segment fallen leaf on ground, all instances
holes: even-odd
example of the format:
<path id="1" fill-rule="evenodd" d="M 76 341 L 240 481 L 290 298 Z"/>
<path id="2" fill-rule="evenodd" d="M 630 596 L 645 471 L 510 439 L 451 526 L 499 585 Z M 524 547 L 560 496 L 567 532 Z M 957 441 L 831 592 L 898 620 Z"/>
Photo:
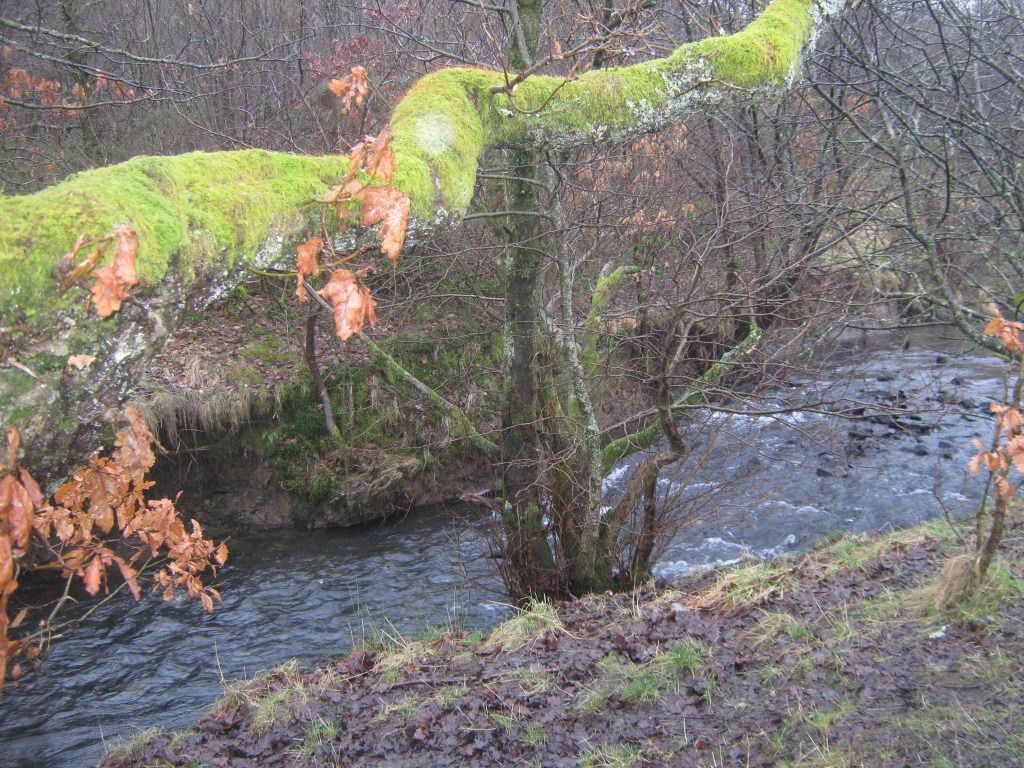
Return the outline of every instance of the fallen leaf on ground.
<path id="1" fill-rule="evenodd" d="M 95 356 L 82 354 L 70 356 L 67 361 L 69 365 L 81 370 L 91 365 L 96 360 Z"/>

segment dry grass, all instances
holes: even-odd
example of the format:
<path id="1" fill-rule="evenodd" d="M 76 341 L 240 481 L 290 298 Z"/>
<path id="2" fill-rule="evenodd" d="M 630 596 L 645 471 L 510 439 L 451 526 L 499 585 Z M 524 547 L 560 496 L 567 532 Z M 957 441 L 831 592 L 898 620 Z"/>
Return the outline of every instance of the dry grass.
<path id="1" fill-rule="evenodd" d="M 806 623 L 785 612 L 777 611 L 763 613 L 759 621 L 749 631 L 753 647 L 759 647 L 763 645 L 777 642 L 779 638 L 785 636 L 794 641 L 809 639 L 812 635 Z"/>
<path id="2" fill-rule="evenodd" d="M 385 682 L 395 682 L 398 678 L 399 672 L 415 670 L 418 666 L 430 658 L 433 653 L 432 643 L 408 638 L 396 632 L 394 635 L 385 635 L 387 642 L 387 649 L 378 654 L 373 671 L 381 676 Z"/>
<path id="3" fill-rule="evenodd" d="M 934 607 L 939 610 L 947 610 L 960 601 L 971 591 L 974 573 L 974 558 L 965 554 L 960 554 L 949 559 L 944 565 L 939 576 L 934 585 Z"/>
<path id="4" fill-rule="evenodd" d="M 519 650 L 550 631 L 567 633 L 553 605 L 542 601 L 531 601 L 526 608 L 518 610 L 517 614 L 496 628 L 483 643 L 483 648 L 487 650 L 502 649 L 506 651 Z"/>
<path id="5" fill-rule="evenodd" d="M 688 598 L 687 603 L 688 607 L 705 610 L 712 609 L 738 610 L 757 606 L 782 597 L 796 586 L 797 581 L 791 564 L 757 562 L 737 566 L 720 577 L 712 587 Z"/>

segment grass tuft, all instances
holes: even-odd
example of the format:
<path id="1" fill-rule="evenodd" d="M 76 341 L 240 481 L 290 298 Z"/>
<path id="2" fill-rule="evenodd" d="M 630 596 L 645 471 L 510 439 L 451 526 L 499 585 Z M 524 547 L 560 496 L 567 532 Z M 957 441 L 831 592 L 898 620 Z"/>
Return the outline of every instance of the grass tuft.
<path id="1" fill-rule="evenodd" d="M 550 631 L 566 632 L 554 606 L 550 603 L 542 601 L 531 601 L 526 608 L 518 610 L 517 614 L 496 628 L 482 644 L 485 650 L 502 649 L 507 652 L 519 650 Z"/>
<path id="2" fill-rule="evenodd" d="M 261 734 L 268 732 L 275 723 L 288 720 L 295 716 L 297 708 L 310 700 L 310 693 L 307 687 L 301 683 L 277 689 L 259 699 L 255 703 L 250 722 L 252 733 Z"/>
<path id="3" fill-rule="evenodd" d="M 790 563 L 780 563 L 756 562 L 737 566 L 722 575 L 713 586 L 701 593 L 694 595 L 688 602 L 691 608 L 738 610 L 764 604 L 783 597 L 787 591 L 792 591 L 797 583 Z"/>
<path id="4" fill-rule="evenodd" d="M 589 750 L 579 755 L 579 768 L 631 768 L 640 764 L 642 759 L 642 751 L 639 746 L 627 744 L 605 745 Z"/>
<path id="5" fill-rule="evenodd" d="M 158 728 L 149 728 L 138 731 L 128 738 L 111 745 L 107 750 L 107 759 L 131 761 L 139 758 L 149 742 L 164 732 Z"/>

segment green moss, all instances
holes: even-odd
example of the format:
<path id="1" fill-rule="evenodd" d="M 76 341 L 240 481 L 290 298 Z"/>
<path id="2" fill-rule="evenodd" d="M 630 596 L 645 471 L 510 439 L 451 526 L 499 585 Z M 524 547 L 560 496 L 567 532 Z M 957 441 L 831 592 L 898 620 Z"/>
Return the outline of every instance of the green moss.
<path id="1" fill-rule="evenodd" d="M 237 364 L 227 368 L 224 373 L 225 379 L 228 384 L 234 386 L 242 386 L 255 387 L 261 384 L 263 379 L 263 375 L 261 371 L 241 364 Z"/>
<path id="2" fill-rule="evenodd" d="M 24 431 L 26 424 L 41 410 L 35 399 L 38 388 L 45 386 L 21 370 L 13 367 L 0 369 L 0 428 L 16 427 Z"/>
<path id="3" fill-rule="evenodd" d="M 281 337 L 259 329 L 256 333 L 261 334 L 259 337 L 248 343 L 240 352 L 241 358 L 273 365 L 281 365 L 295 361 L 296 355 L 294 348 Z"/>
<path id="4" fill-rule="evenodd" d="M 160 282 L 177 259 L 182 275 L 189 281 L 199 268 L 225 268 L 252 257 L 277 230 L 294 230 L 304 224 L 303 206 L 346 170 L 347 158 L 308 157 L 254 150 L 236 152 L 194 153 L 171 157 L 138 157 L 116 166 L 76 174 L 59 184 L 28 196 L 0 197 L 0 219 L 6 223 L 0 231 L 0 292 L 9 299 L 2 313 L 10 318 L 22 314 L 28 319 L 81 301 L 75 290 L 59 298 L 54 271 L 62 255 L 68 252 L 79 235 L 95 238 L 108 236 L 118 224 L 131 227 L 139 236 L 138 269 L 140 280 L 153 284 Z"/>
<path id="5" fill-rule="evenodd" d="M 474 189 L 477 165 L 486 141 L 485 124 L 474 101 L 483 95 L 489 86 L 497 82 L 497 73 L 471 69 L 447 69 L 426 76 L 417 81 L 395 109 L 391 122 L 397 159 L 396 184 L 411 196 L 414 212 L 429 219 L 439 205 L 462 212 L 468 207 Z M 436 199 L 435 182 L 441 199 Z"/>
<path id="6" fill-rule="evenodd" d="M 570 82 L 560 77 L 533 75 L 517 86 L 512 94 L 491 92 L 506 83 L 504 73 L 457 67 L 433 73 L 417 81 L 396 109 L 391 122 L 398 161 L 397 184 L 412 197 L 414 212 L 427 218 L 440 206 L 463 212 L 471 199 L 478 161 L 484 149 L 530 140 L 532 135 L 586 135 L 596 139 L 646 127 L 675 101 L 687 98 L 691 92 L 727 84 L 748 88 L 763 83 L 781 83 L 793 75 L 802 49 L 812 34 L 811 0 L 774 0 L 749 27 L 737 34 L 683 45 L 666 58 L 631 66 L 591 71 Z"/>
<path id="7" fill-rule="evenodd" d="M 52 354 L 45 351 L 42 351 L 22 356 L 20 362 L 26 365 L 37 374 L 59 372 L 64 369 L 66 362 L 66 356 Z"/>
<path id="8" fill-rule="evenodd" d="M 809 0 L 774 0 L 763 13 L 743 30 L 730 36 L 708 39 L 695 44 L 694 50 L 707 59 L 715 76 L 736 85 L 750 87 L 765 82 L 781 82 L 792 76 L 799 63 L 800 53 L 813 31 L 811 12 L 814 3 Z"/>
<path id="9" fill-rule="evenodd" d="M 429 220 L 441 207 L 453 212 L 464 212 L 472 197 L 479 158 L 485 149 L 531 139 L 537 133 L 545 140 L 562 135 L 598 136 L 654 128 L 674 116 L 661 113 L 671 104 L 687 102 L 691 91 L 720 86 L 722 81 L 746 88 L 762 83 L 776 83 L 790 77 L 812 32 L 811 0 L 774 0 L 756 20 L 740 33 L 684 45 L 668 57 L 632 66 L 591 71 L 568 83 L 561 77 L 530 76 L 511 95 L 491 91 L 506 82 L 502 72 L 457 67 L 429 74 L 415 83 L 394 111 L 391 122 L 397 159 L 396 184 L 411 197 L 414 213 Z M 228 267 L 251 256 L 278 230 L 294 230 L 304 222 L 304 205 L 344 174 L 348 160 L 343 157 L 307 157 L 253 150 L 191 154 L 172 157 L 139 157 L 116 166 L 81 173 L 30 196 L 0 198 L 0 292 L 11 299 L 6 312 L 33 317 L 78 300 L 77 294 L 58 299 L 52 270 L 80 234 L 101 238 L 123 223 L 139 233 L 139 277 L 154 284 L 163 279 L 177 256 L 186 282 L 202 267 Z"/>
<path id="10" fill-rule="evenodd" d="M 22 370 L 11 367 L 0 369 L 0 407 L 7 406 L 16 401 L 21 396 L 40 386 L 38 382 Z"/>

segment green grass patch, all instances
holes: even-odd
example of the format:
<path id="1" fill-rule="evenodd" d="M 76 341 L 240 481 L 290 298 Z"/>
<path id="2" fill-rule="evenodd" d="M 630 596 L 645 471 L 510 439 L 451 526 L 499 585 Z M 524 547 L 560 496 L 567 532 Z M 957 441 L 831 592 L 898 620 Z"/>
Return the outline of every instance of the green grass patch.
<path id="1" fill-rule="evenodd" d="M 685 637 L 671 647 L 663 651 L 646 663 L 640 664 L 613 654 L 607 655 L 598 661 L 597 674 L 590 687 L 577 698 L 577 710 L 584 714 L 595 714 L 607 708 L 612 700 L 621 702 L 627 706 L 635 708 L 659 702 L 668 691 L 677 691 L 685 678 L 702 677 L 708 681 L 708 692 L 717 687 L 715 674 L 707 670 L 711 652 L 710 647 L 695 638 Z"/>
<path id="2" fill-rule="evenodd" d="M 526 743 L 532 746 L 539 746 L 545 743 L 547 739 L 547 733 L 545 728 L 541 726 L 530 726 L 526 728 L 524 739 Z"/>
<path id="3" fill-rule="evenodd" d="M 681 675 L 686 674 L 693 675 L 702 674 L 706 667 L 707 661 L 711 654 L 711 647 L 693 637 L 685 637 L 675 647 L 657 656 L 649 663 L 656 668 L 664 668 L 668 671 Z"/>
<path id="4" fill-rule="evenodd" d="M 107 758 L 115 760 L 132 761 L 139 758 L 149 742 L 164 732 L 158 728 L 149 728 L 135 732 L 129 737 L 110 746 L 107 750 Z"/>
<path id="5" fill-rule="evenodd" d="M 446 710 L 453 708 L 456 702 L 466 695 L 469 691 L 469 687 L 463 684 L 451 685 L 438 689 L 435 695 L 439 706 Z"/>
<path id="6" fill-rule="evenodd" d="M 797 582 L 791 563 L 782 561 L 756 562 L 739 565 L 723 573 L 712 587 L 692 597 L 689 602 L 692 607 L 703 609 L 715 609 L 736 610 L 758 606 L 783 597 L 795 588 Z"/>
<path id="7" fill-rule="evenodd" d="M 309 701 L 311 692 L 302 684 L 295 684 L 275 690 L 260 698 L 255 702 L 250 724 L 253 733 L 260 734 L 268 732 L 275 723 L 289 720 L 296 716 L 297 708 Z"/>
<path id="8" fill-rule="evenodd" d="M 311 760 L 316 750 L 322 747 L 335 739 L 342 729 L 335 720 L 326 720 L 322 717 L 318 717 L 307 726 L 301 747 L 298 752 L 299 757 L 306 761 Z"/>
<path id="9" fill-rule="evenodd" d="M 958 533 L 945 518 L 937 518 L 911 528 L 896 530 L 880 534 L 845 535 L 817 548 L 813 554 L 813 561 L 824 566 L 827 574 L 843 570 L 858 570 L 878 561 L 894 550 L 902 550 L 931 541 L 937 543 L 939 551 L 951 551 L 959 541 Z"/>

